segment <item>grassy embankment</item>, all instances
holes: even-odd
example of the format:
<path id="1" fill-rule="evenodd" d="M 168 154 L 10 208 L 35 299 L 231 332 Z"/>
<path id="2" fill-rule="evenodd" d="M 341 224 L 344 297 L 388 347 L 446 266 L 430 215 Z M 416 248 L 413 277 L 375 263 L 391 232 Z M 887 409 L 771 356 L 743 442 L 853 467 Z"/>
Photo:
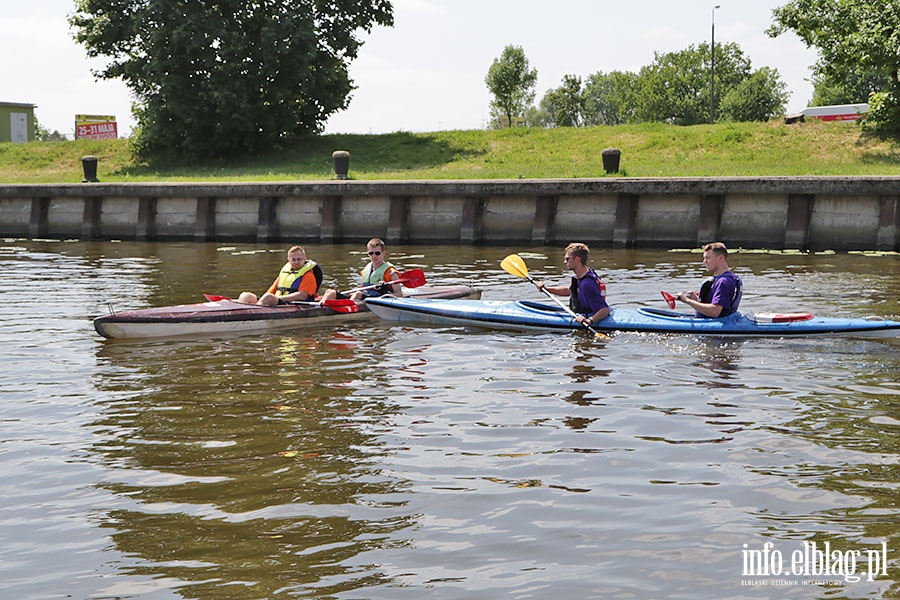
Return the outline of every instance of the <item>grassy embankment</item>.
<path id="1" fill-rule="evenodd" d="M 351 179 L 468 179 L 581 178 L 608 176 L 603 171 L 601 150 L 614 146 L 622 151 L 620 176 L 635 177 L 850 175 L 900 175 L 900 142 L 868 136 L 856 124 L 812 122 L 785 125 L 780 122 L 723 124 L 683 127 L 655 124 L 608 127 L 483 131 L 479 130 L 373 135 L 326 135 L 295 144 L 291 148 L 223 164 L 157 169 L 134 163 L 126 140 L 12 144 L 0 144 L 0 183 L 72 183 L 82 181 L 81 156 L 99 156 L 98 178 L 104 182 L 221 181 L 284 181 L 333 179 L 331 152 L 339 149 L 351 152 Z"/>

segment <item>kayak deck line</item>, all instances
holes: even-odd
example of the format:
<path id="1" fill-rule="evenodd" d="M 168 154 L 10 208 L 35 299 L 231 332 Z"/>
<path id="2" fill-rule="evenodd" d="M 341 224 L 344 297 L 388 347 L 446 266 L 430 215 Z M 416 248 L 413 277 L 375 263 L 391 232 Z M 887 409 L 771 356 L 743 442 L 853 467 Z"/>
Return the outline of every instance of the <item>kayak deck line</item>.
<path id="1" fill-rule="evenodd" d="M 851 318 L 816 317 L 809 313 L 761 313 L 755 316 L 736 313 L 720 318 L 706 318 L 687 313 L 646 307 L 633 308 L 614 308 L 608 317 L 592 325 L 597 331 L 707 335 L 721 337 L 801 337 L 834 335 L 872 337 L 900 337 L 900 322 L 887 320 L 879 317 Z M 386 296 L 367 300 L 368 308 L 385 320 L 403 322 L 421 322 L 440 325 L 457 325 L 505 329 L 549 331 L 571 331 L 584 328 L 560 307 L 529 300 L 515 301 L 471 301 L 461 302 L 450 299 L 433 299 L 395 298 Z"/>
<path id="2" fill-rule="evenodd" d="M 95 318 L 92 324 L 99 335 L 112 339 L 141 339 L 190 335 L 259 332 L 270 330 L 306 327 L 334 320 L 342 322 L 374 316 L 364 302 L 357 303 L 358 311 L 345 311 L 316 303 L 269 306 L 241 303 L 226 297 L 199 303 L 121 311 L 116 311 L 110 307 L 110 314 Z M 462 285 L 458 286 L 423 286 L 415 289 L 417 298 L 481 298 L 481 289 L 473 286 Z"/>

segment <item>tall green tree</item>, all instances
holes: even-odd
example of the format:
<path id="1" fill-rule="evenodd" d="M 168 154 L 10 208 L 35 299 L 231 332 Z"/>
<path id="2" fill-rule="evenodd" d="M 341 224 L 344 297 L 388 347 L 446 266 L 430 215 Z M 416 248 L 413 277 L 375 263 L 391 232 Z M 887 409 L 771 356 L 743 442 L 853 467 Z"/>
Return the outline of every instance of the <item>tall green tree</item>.
<path id="1" fill-rule="evenodd" d="M 634 92 L 637 75 L 631 72 L 613 71 L 609 73 L 598 72 L 589 76 L 586 80 L 582 94 L 584 124 L 588 126 L 597 125 L 614 125 L 626 123 L 632 119 L 636 100 L 634 96 Z"/>
<path id="2" fill-rule="evenodd" d="M 553 125 L 561 127 L 576 127 L 583 124 L 583 102 L 580 77 L 573 75 L 565 75 L 561 86 L 546 93 L 541 105 L 551 112 Z"/>
<path id="3" fill-rule="evenodd" d="M 826 67 L 820 59 L 814 67 L 811 79 L 813 86 L 813 96 L 811 106 L 823 106 L 841 104 L 862 103 L 867 102 L 870 94 L 890 88 L 890 77 L 884 73 L 876 71 L 870 68 L 863 68 L 858 65 L 853 65 L 836 72 Z"/>
<path id="4" fill-rule="evenodd" d="M 525 118 L 527 127 L 539 127 L 550 128 L 556 126 L 555 116 L 555 108 L 552 103 L 553 99 L 549 92 L 542 97 L 537 107 L 532 105 L 526 111 Z"/>
<path id="5" fill-rule="evenodd" d="M 535 88 L 537 81 L 537 70 L 532 68 L 522 48 L 518 46 L 508 45 L 503 50 L 500 57 L 495 59 L 489 69 L 484 81 L 493 96 L 490 106 L 492 118 L 498 127 L 500 123 L 500 117 L 506 117 L 508 123 L 512 123 L 514 117 L 523 117 L 535 98 Z"/>
<path id="6" fill-rule="evenodd" d="M 868 120 L 885 133 L 900 133 L 900 84 L 897 79 L 900 68 L 900 4 L 894 0 L 793 0 L 773 11 L 774 23 L 767 32 L 774 37 L 790 30 L 797 34 L 808 46 L 816 48 L 821 56 L 817 68 L 820 74 L 834 81 L 841 81 L 846 73 L 857 71 L 878 74 L 887 79 L 887 85 L 871 103 Z"/>
<path id="7" fill-rule="evenodd" d="M 76 0 L 76 11 L 69 19 L 76 41 L 85 47 L 89 56 L 108 58 L 108 66 L 94 74 L 103 79 L 122 79 L 135 97 L 136 132 L 134 142 L 141 156 L 154 159 L 163 157 L 197 159 L 225 156 L 269 148 L 285 139 L 320 132 L 327 117 L 347 106 L 353 86 L 347 68 L 360 49 L 359 31 L 370 31 L 375 24 L 389 26 L 393 24 L 392 4 L 387 0 L 304 0 Z"/>
<path id="8" fill-rule="evenodd" d="M 709 123 L 710 103 L 711 56 L 709 44 L 704 44 L 697 47 L 693 45 L 682 51 L 661 54 L 656 52 L 654 62 L 640 70 L 636 84 L 635 119 L 639 121 L 664 122 L 681 125 Z M 715 101 L 717 107 L 727 92 L 749 77 L 752 71 L 750 61 L 736 43 L 716 44 Z"/>
<path id="9" fill-rule="evenodd" d="M 777 116 L 783 115 L 788 96 L 786 85 L 780 78 L 777 71 L 768 67 L 763 67 L 727 91 L 717 111 L 718 116 L 721 120 L 732 121 L 767 121 Z"/>

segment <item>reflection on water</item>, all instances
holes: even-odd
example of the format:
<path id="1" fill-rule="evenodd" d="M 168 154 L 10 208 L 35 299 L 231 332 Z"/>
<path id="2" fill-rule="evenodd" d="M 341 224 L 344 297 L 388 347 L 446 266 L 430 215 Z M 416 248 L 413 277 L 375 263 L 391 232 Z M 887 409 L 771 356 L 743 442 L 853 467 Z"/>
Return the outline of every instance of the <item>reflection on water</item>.
<path id="1" fill-rule="evenodd" d="M 2 353 L 4 495 L 0 496 L 0 556 L 4 597 L 236 598 L 317 597 L 348 598 L 605 597 L 758 598 L 883 597 L 897 594 L 900 395 L 897 342 L 872 340 L 715 340 L 687 336 L 518 334 L 450 327 L 404 328 L 371 320 L 279 334 L 111 343 L 96 336 L 89 323 L 111 303 L 118 309 L 198 301 L 203 292 L 228 294 L 264 288 L 284 261 L 284 247 L 254 245 L 8 242 L 0 246 Z M 740 254 L 730 261 L 745 279 L 746 310 L 807 310 L 824 314 L 900 315 L 896 256 Z M 688 252 L 595 251 L 594 264 L 607 280 L 612 304 L 659 306 L 659 289 L 688 289 L 703 277 L 699 255 Z M 533 287 L 496 266 L 512 248 L 399 247 L 389 257 L 403 268 L 422 267 L 433 284 L 479 283 L 486 299 L 538 298 Z M 789 558 L 806 540 L 844 552 L 887 548 L 888 563 L 877 577 L 780 576 L 743 573 L 748 552 L 770 547 Z M 356 246 L 311 246 L 307 252 L 326 267 L 326 286 L 346 288 L 365 258 Z M 559 248 L 535 248 L 524 254 L 534 277 L 563 281 Z M 63 280 L 64 290 L 42 302 L 21 302 L 22 290 L 42 289 Z"/>
<path id="2" fill-rule="evenodd" d="M 140 362 L 143 395 L 127 403 L 114 403 L 94 426 L 116 434 L 91 449 L 108 464 L 140 475 L 104 484 L 113 494 L 140 503 L 135 509 L 117 511 L 104 526 L 117 530 L 112 536 L 120 550 L 148 561 L 134 572 L 151 577 L 175 577 L 200 597 L 217 597 L 223 582 L 253 582 L 252 591 L 242 597 L 265 598 L 337 577 L 341 582 L 318 590 L 326 595 L 370 584 L 373 576 L 353 573 L 340 563 L 381 545 L 387 533 L 410 525 L 408 515 L 384 517 L 376 511 L 381 503 L 363 499 L 386 497 L 405 488 L 404 480 L 382 474 L 378 464 L 389 450 L 373 434 L 397 409 L 377 399 L 358 401 L 345 392 L 359 376 L 355 365 L 365 356 L 359 336 L 336 331 L 334 337 L 274 336 L 264 339 L 229 339 L 225 341 L 155 344 L 152 350 L 132 344 L 108 344 L 97 354 L 112 365 Z M 183 548 L 192 560 L 177 560 L 183 540 L 202 540 L 198 547 Z M 97 382 L 102 391 L 108 379 Z"/>

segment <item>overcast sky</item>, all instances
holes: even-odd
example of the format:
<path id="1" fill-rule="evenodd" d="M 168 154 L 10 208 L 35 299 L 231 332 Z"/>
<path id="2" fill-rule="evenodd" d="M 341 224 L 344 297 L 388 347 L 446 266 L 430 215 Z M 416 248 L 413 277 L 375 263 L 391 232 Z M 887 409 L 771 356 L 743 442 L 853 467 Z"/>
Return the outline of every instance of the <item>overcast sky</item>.
<path id="1" fill-rule="evenodd" d="M 653 61 L 654 52 L 678 51 L 710 41 L 714 13 L 716 42 L 739 44 L 756 69 L 767 66 L 777 69 L 789 90 L 788 112 L 800 111 L 811 100 L 810 68 L 817 56 L 791 33 L 772 40 L 764 32 L 770 26 L 772 9 L 786 0 L 719 0 L 718 4 L 702 0 L 434 0 L 394 0 L 395 25 L 391 28 L 377 28 L 367 35 L 359 57 L 350 68 L 357 87 L 348 109 L 332 117 L 326 125 L 326 133 L 388 133 L 483 128 L 488 120 L 490 96 L 483 81 L 488 69 L 507 44 L 521 46 L 538 75 L 537 102 L 547 90 L 558 87 L 566 73 L 584 78 L 599 71 L 626 70 L 635 72 Z M 115 114 L 121 135 L 128 133 L 133 125 L 128 91 L 120 81 L 96 81 L 90 70 L 104 66 L 102 60 L 88 61 L 84 49 L 73 42 L 66 18 L 73 10 L 73 0 L 39 0 L 28 2 L 4 0 L 0 28 L 0 101 L 37 104 L 36 116 L 43 126 L 72 136 L 75 114 Z"/>

